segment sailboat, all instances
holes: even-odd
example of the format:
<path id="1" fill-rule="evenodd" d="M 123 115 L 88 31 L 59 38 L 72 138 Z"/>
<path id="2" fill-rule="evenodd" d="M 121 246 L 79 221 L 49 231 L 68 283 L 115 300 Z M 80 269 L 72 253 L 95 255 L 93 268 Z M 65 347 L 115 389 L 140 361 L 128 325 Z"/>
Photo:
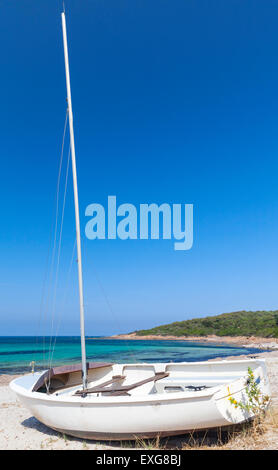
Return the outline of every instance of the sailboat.
<path id="1" fill-rule="evenodd" d="M 244 403 L 248 401 L 248 368 L 252 369 L 256 383 L 262 395 L 269 395 L 269 386 L 265 361 L 258 359 L 206 362 L 116 364 L 105 362 L 87 362 L 86 357 L 80 229 L 75 149 L 69 66 L 65 12 L 62 12 L 62 24 L 69 121 L 75 212 L 80 310 L 81 352 L 82 364 L 53 367 L 43 371 L 30 373 L 12 381 L 10 387 L 21 401 L 39 421 L 59 432 L 81 438 L 104 440 L 120 440 L 176 435 L 190 431 L 217 427 L 240 423 L 253 417 L 252 411 L 233 406 L 231 398 Z"/>

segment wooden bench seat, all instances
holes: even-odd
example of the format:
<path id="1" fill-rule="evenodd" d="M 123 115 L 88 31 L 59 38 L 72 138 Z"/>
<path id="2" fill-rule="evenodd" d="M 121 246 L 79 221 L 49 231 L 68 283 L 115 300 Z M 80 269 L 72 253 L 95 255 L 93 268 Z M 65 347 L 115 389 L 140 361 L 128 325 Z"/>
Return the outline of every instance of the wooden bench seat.
<path id="1" fill-rule="evenodd" d="M 162 372 L 158 372 L 153 376 L 137 382 L 127 385 L 119 385 L 112 388 L 108 387 L 107 386 L 121 379 L 126 377 L 122 376 L 114 376 L 116 380 L 111 379 L 111 380 L 106 382 L 102 384 L 83 391 L 80 390 L 75 393 L 78 395 L 84 395 L 92 393 L 102 393 L 114 396 L 124 395 L 128 395 L 128 392 L 138 387 L 150 382 L 155 382 L 169 376 L 169 373 Z"/>

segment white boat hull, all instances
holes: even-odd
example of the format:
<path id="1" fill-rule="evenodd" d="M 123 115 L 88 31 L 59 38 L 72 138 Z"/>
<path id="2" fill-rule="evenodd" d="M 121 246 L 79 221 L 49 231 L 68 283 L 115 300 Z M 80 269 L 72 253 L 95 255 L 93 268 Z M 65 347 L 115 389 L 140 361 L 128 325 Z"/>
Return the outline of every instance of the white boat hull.
<path id="1" fill-rule="evenodd" d="M 269 394 L 269 389 L 264 360 L 248 360 L 246 361 L 229 361 L 171 364 L 151 364 L 118 365 L 127 375 L 130 370 L 133 380 L 136 373 L 138 375 L 162 368 L 169 372 L 169 378 L 157 383 L 155 391 L 153 384 L 141 387 L 129 396 L 119 396 L 89 395 L 84 397 L 73 395 L 73 390 L 49 394 L 32 391 L 34 384 L 41 374 L 27 375 L 13 381 L 11 387 L 26 408 L 41 422 L 59 432 L 82 438 L 104 440 L 134 439 L 141 437 L 165 436 L 184 433 L 190 431 L 232 425 L 249 419 L 253 416 L 235 407 L 230 401 L 230 396 L 240 401 L 246 400 L 246 384 L 247 366 L 251 367 L 259 379 L 259 384 L 262 394 Z M 196 382 L 200 376 L 213 384 L 208 388 L 198 391 L 182 391 L 167 393 L 163 387 L 172 386 L 182 383 Z M 230 381 L 226 383 L 220 383 L 226 380 L 226 376 L 230 376 Z M 98 374 L 95 383 L 102 381 Z M 215 380 L 219 381 L 219 385 L 214 384 Z"/>

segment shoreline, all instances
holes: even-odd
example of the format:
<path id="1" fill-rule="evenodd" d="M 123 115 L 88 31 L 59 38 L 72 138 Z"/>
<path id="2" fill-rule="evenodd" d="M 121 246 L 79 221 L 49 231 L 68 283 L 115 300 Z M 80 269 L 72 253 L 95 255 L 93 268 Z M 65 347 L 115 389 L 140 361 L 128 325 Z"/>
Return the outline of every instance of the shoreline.
<path id="1" fill-rule="evenodd" d="M 224 346 L 222 345 L 239 347 L 242 349 L 248 349 L 253 348 L 257 350 L 255 353 L 248 352 L 233 356 L 220 356 L 216 358 L 219 360 L 241 358 L 245 357 L 245 358 L 256 355 L 260 355 L 260 357 L 264 357 L 268 356 L 276 352 L 278 357 L 278 338 L 249 337 L 241 336 L 234 337 L 228 336 L 220 337 L 216 335 L 211 335 L 203 337 L 197 336 L 183 336 L 179 337 L 168 335 L 167 336 L 155 335 L 138 336 L 134 333 L 131 334 L 126 334 L 110 336 L 98 338 L 92 338 L 88 337 L 85 339 L 99 339 L 103 340 L 107 339 L 140 341 L 144 340 L 149 341 L 172 341 L 193 342 L 203 344 L 208 344 L 218 346 Z M 6 371 L 2 373 L 0 371 L 0 386 L 7 385 L 11 379 L 30 373 L 28 369 L 21 372 L 12 368 L 10 372 Z M 203 359 L 206 361 L 216 360 L 214 359 Z M 263 353 L 267 354 L 264 356 Z"/>
<path id="2" fill-rule="evenodd" d="M 252 337 L 247 337 L 241 336 L 233 337 L 229 336 L 221 337 L 215 335 L 211 335 L 203 337 L 197 336 L 184 336 L 178 337 L 169 335 L 165 336 L 155 335 L 138 336 L 134 333 L 128 334 L 117 335 L 99 338 L 100 339 L 131 340 L 138 341 L 142 340 L 151 341 L 157 340 L 172 341 L 193 342 L 203 344 L 208 344 L 218 346 L 225 345 L 239 347 L 242 349 L 248 349 L 253 348 L 257 350 L 256 352 L 243 352 L 239 355 L 225 356 L 218 356 L 217 358 L 203 359 L 206 361 L 238 359 L 246 358 L 259 355 L 261 357 L 266 357 L 274 355 L 278 357 L 278 339 L 274 338 Z M 8 385 L 13 378 L 16 378 L 29 373 L 29 370 L 22 370 L 22 372 L 12 369 L 10 372 L 6 371 L 2 373 L 0 371 L 0 386 Z M 87 339 L 99 339 L 97 338 L 92 338 L 88 337 Z"/>
<path id="3" fill-rule="evenodd" d="M 278 349 L 278 338 L 269 338 L 250 336 L 251 337 L 242 336 L 238 336 L 234 337 L 230 336 L 219 336 L 215 335 L 201 336 L 180 336 L 180 337 L 168 335 L 164 336 L 160 335 L 152 335 L 140 336 L 135 333 L 115 335 L 108 337 L 102 339 L 136 340 L 157 340 L 180 341 L 197 342 L 204 343 L 225 344 L 229 344 L 237 346 L 246 347 L 246 348 L 251 347 L 265 351 L 272 351 Z"/>

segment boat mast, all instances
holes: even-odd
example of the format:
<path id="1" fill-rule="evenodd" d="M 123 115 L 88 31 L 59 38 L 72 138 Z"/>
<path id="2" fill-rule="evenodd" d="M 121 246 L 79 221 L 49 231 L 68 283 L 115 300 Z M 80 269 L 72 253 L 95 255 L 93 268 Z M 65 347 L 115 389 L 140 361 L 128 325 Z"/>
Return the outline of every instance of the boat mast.
<path id="1" fill-rule="evenodd" d="M 74 195 L 75 213 L 76 229 L 77 251 L 78 272 L 79 286 L 80 316 L 81 345 L 82 361 L 82 373 L 83 389 L 87 389 L 87 375 L 86 358 L 85 337 L 84 314 L 83 286 L 82 273 L 81 247 L 80 232 L 79 206 L 78 199 L 77 175 L 76 170 L 75 146 L 74 139 L 73 118 L 72 109 L 71 92 L 68 53 L 67 40 L 66 25 L 65 12 L 61 12 L 62 19 L 63 39 L 64 49 L 65 67 L 66 75 L 67 95 L 69 119 L 70 140 L 71 154 L 72 166 Z"/>

